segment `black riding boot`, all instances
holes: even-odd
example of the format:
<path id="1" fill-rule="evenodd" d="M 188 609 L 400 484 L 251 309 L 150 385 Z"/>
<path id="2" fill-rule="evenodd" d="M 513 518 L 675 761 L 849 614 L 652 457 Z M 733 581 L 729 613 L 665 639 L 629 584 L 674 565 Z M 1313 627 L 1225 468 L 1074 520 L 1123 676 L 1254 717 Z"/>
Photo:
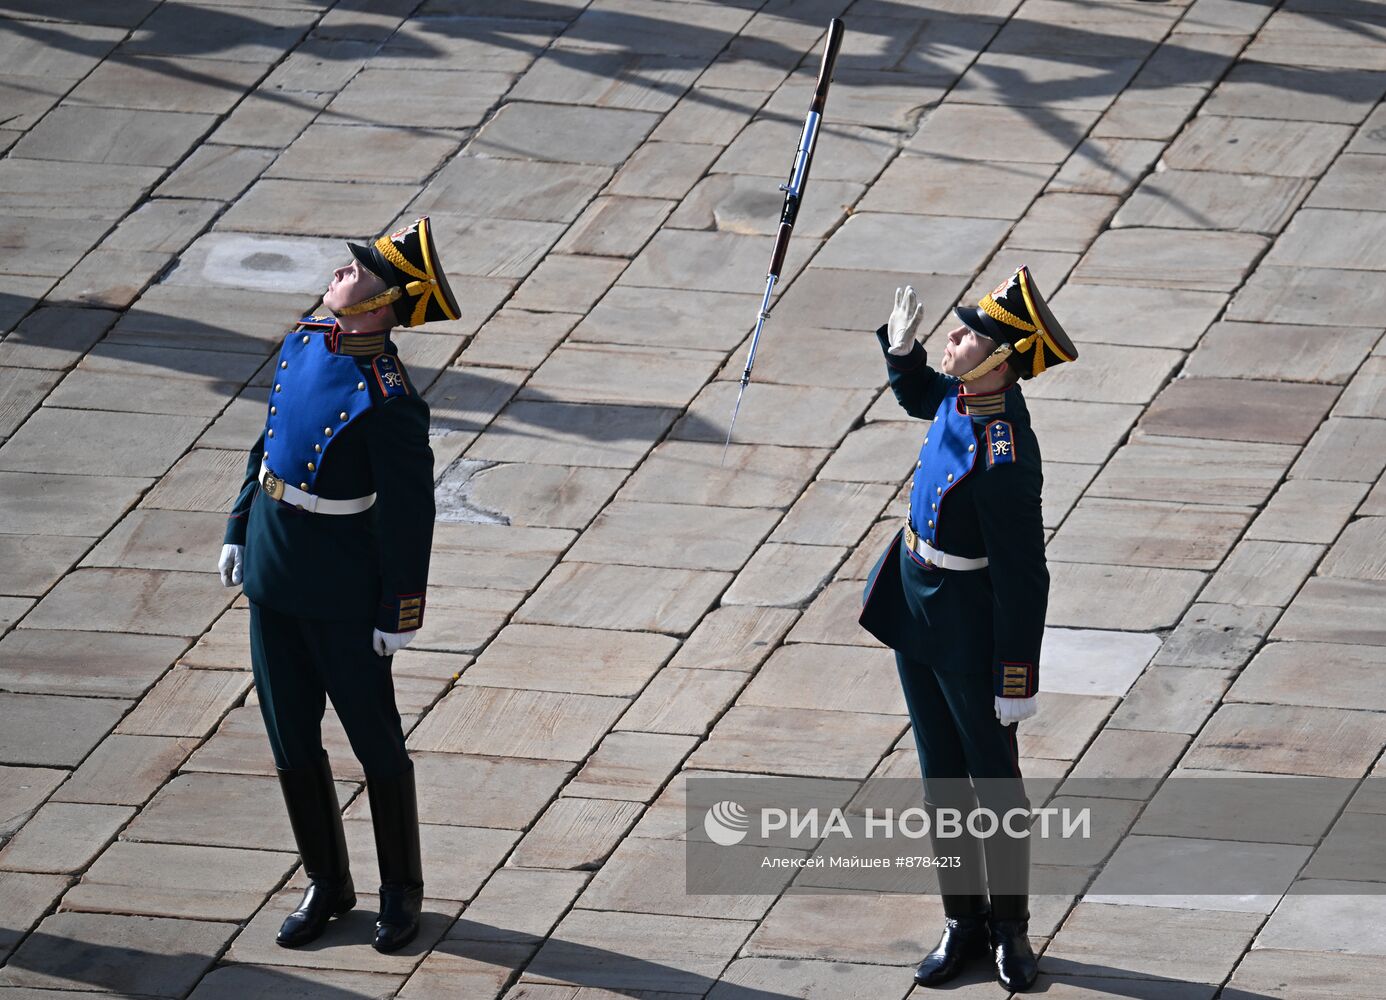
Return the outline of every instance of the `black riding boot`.
<path id="1" fill-rule="evenodd" d="M 916 969 L 914 977 L 916 983 L 923 986 L 938 986 L 954 978 L 962 971 L 967 959 L 985 954 L 987 950 L 988 932 L 988 915 L 984 897 L 944 895 L 943 900 L 945 915 L 945 926 L 938 944 L 924 959 Z"/>
<path id="2" fill-rule="evenodd" d="M 987 841 L 987 860 L 989 876 L 993 884 L 1007 891 L 991 894 L 990 945 L 1000 985 L 1019 993 L 1028 990 L 1037 977 L 1037 960 L 1028 938 L 1028 881 L 1030 846 L 1029 839 L 1014 839 L 1001 834 Z"/>
<path id="3" fill-rule="evenodd" d="M 283 922 L 275 940 L 282 947 L 296 947 L 309 943 L 321 935 L 332 917 L 345 913 L 355 906 L 356 898 L 349 870 L 348 857 L 341 815 L 328 758 L 325 753 L 317 765 L 305 768 L 277 770 L 296 843 L 309 883 L 298 906 Z"/>
<path id="4" fill-rule="evenodd" d="M 965 816 L 975 805 L 971 783 L 966 779 L 932 779 L 926 783 L 926 805 L 931 817 L 930 838 L 934 856 L 958 858 L 958 866 L 934 868 L 945 916 L 944 929 L 937 945 L 918 966 L 914 976 L 916 983 L 925 986 L 938 986 L 956 977 L 969 959 L 986 955 L 988 904 L 985 889 L 982 846 L 978 839 L 963 827 L 957 836 L 944 837 L 939 834 L 939 811 L 947 806 Z"/>
<path id="5" fill-rule="evenodd" d="M 417 935 L 423 898 L 423 884 L 414 772 L 412 766 L 407 772 L 388 778 L 366 778 L 381 877 L 380 896 L 380 913 L 373 945 L 377 951 L 389 953 L 407 945 Z"/>

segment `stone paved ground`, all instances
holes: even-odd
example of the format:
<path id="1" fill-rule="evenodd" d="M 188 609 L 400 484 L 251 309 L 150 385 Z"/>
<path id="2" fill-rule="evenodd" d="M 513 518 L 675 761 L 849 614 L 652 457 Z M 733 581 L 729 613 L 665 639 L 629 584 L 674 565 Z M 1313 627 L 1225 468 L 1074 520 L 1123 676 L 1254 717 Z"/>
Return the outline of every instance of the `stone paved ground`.
<path id="1" fill-rule="evenodd" d="M 725 771 L 860 777 L 914 766 L 891 662 L 854 624 L 861 579 L 897 523 L 920 429 L 892 403 L 873 337 L 896 284 L 912 280 L 941 329 L 949 305 L 1028 261 L 1082 349 L 1082 360 L 1025 386 L 1046 452 L 1052 590 L 1040 714 L 1019 730 L 1027 774 L 1153 775 L 1189 770 L 1364 777 L 1386 743 L 1386 109 L 1386 4 L 1380 0 L 202 0 L 0 0 L 0 596 L 0 997 L 137 997 L 898 998 L 938 920 L 937 901 L 900 895 L 690 898 L 679 883 L 683 777 Z M 247 673 L 245 607 L 214 575 L 222 521 L 264 406 L 266 360 L 289 320 L 310 308 L 344 236 L 365 237 L 428 211 L 465 315 L 398 339 L 432 406 L 440 502 L 428 625 L 395 668 L 422 791 L 428 910 L 418 945 L 390 958 L 367 948 L 370 897 L 315 948 L 287 953 L 270 940 L 300 878 Z M 1037 896 L 1032 927 L 1051 998 L 1384 997 L 1386 900 L 1342 893 L 1156 903 Z M 785 284 L 724 470 L 718 456 L 787 168 L 828 16 L 845 12 L 849 30 Z M 1335 802 L 1308 838 L 1336 837 L 1338 866 L 1302 878 L 1380 878 L 1381 809 Z M 334 722 L 329 731 L 360 885 L 373 871 L 361 777 Z M 956 996 L 1000 995 L 980 972 Z"/>

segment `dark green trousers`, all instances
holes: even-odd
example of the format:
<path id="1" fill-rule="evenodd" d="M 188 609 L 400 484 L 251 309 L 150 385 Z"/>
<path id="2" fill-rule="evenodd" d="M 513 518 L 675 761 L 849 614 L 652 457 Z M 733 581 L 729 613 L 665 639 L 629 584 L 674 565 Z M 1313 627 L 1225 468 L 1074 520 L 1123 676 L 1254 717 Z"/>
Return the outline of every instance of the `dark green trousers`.
<path id="1" fill-rule="evenodd" d="M 355 753 L 368 777 L 390 778 L 411 768 L 391 679 L 392 658 L 377 656 L 371 646 L 373 622 L 333 622 L 301 618 L 250 602 L 250 640 L 252 667 L 261 709 L 276 766 L 282 770 L 316 767 L 322 756 L 321 722 L 329 697 Z"/>
<path id="2" fill-rule="evenodd" d="M 911 722 L 923 778 L 925 806 L 933 819 L 942 808 L 957 809 L 964 817 L 979 805 L 1002 817 L 1009 810 L 1031 808 L 1021 779 L 1016 723 L 1004 727 L 996 717 L 989 662 L 965 663 L 942 658 L 934 665 L 896 653 L 897 666 Z M 932 834 L 935 855 L 960 857 L 960 868 L 937 868 L 940 891 L 945 895 L 945 908 L 954 916 L 971 915 L 984 907 L 989 886 L 992 907 L 1001 917 L 1023 919 L 1028 889 L 1029 839 L 1016 839 L 1000 833 L 983 841 L 965 831 L 962 836 L 942 839 Z"/>

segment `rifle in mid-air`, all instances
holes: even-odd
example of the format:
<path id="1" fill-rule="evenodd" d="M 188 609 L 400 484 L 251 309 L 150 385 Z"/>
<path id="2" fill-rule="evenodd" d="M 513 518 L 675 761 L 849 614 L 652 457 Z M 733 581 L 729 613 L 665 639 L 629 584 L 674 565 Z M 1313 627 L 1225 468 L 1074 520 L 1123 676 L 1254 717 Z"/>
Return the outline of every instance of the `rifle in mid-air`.
<path id="1" fill-rule="evenodd" d="M 779 188 L 785 192 L 781 218 L 773 250 L 764 293 L 724 446 L 723 463 L 725 458 L 744 393 L 749 382 L 761 333 L 768 318 L 772 294 L 786 256 L 789 241 L 803 197 L 835 63 L 844 33 L 844 22 L 839 18 L 833 18 L 829 25 L 826 44 L 815 90 L 799 141 L 789 180 Z"/>

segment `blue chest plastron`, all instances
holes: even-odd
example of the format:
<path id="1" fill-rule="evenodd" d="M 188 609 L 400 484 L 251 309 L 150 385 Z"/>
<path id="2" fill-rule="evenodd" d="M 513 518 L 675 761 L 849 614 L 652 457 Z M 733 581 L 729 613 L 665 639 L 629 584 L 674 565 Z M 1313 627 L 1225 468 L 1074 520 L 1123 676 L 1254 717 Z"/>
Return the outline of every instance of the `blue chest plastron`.
<path id="1" fill-rule="evenodd" d="M 276 364 L 266 420 L 265 458 L 270 470 L 290 484 L 311 491 L 333 444 L 343 429 L 373 406 L 365 372 L 361 371 L 354 356 L 329 352 L 324 334 L 296 333 L 287 336 Z"/>
<path id="2" fill-rule="evenodd" d="M 959 411 L 957 389 L 947 395 L 939 405 L 924 441 L 914 475 L 910 499 L 910 523 L 918 536 L 936 547 L 944 499 L 973 469 L 976 458 L 976 437 L 972 416 Z"/>

